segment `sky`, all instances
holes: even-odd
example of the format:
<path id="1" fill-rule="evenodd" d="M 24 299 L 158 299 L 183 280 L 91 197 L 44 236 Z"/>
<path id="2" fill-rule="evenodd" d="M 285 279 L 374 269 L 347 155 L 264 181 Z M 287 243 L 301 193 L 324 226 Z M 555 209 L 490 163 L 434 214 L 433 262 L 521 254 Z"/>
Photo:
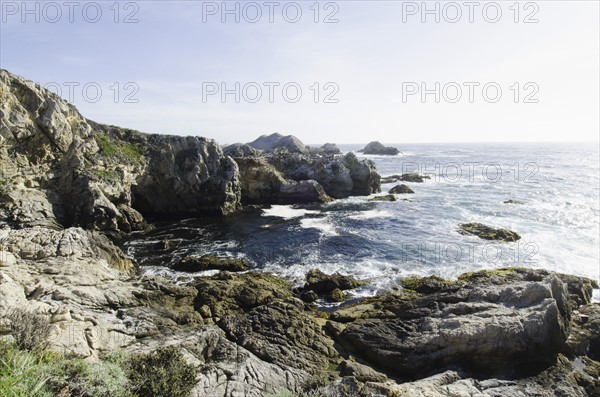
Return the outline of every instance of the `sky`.
<path id="1" fill-rule="evenodd" d="M 293 134 L 308 143 L 360 143 L 376 140 L 389 143 L 434 142 L 473 142 L 598 141 L 600 134 L 599 28 L 600 10 L 599 1 L 498 1 L 494 2 L 380 1 L 148 1 L 0 1 L 0 66 L 50 89 L 76 105 L 84 116 L 96 121 L 154 133 L 207 136 L 221 143 L 246 142 L 266 133 Z"/>

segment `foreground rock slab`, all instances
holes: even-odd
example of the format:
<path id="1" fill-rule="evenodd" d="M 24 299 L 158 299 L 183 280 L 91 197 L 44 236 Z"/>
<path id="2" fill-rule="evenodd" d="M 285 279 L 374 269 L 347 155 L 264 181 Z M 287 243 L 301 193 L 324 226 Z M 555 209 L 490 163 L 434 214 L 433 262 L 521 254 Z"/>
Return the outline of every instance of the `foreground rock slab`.
<path id="1" fill-rule="evenodd" d="M 348 324 L 337 330 L 339 341 L 356 355 L 407 380 L 422 378 L 447 366 L 458 365 L 462 368 L 480 376 L 513 376 L 531 371 L 535 368 L 541 369 L 555 362 L 558 353 L 562 351 L 569 333 L 571 315 L 567 283 L 555 274 L 545 274 L 523 269 L 511 269 L 506 275 L 481 279 L 476 278 L 444 284 L 437 283 L 438 291 L 418 294 L 408 291 L 376 298 L 368 305 L 339 310 L 331 316 L 332 320 Z"/>

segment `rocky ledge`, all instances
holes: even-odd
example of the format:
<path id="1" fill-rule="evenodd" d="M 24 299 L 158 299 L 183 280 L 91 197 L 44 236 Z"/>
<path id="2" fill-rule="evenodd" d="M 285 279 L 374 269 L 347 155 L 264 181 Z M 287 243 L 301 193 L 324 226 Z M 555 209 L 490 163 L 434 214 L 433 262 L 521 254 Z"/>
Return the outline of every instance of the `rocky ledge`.
<path id="1" fill-rule="evenodd" d="M 343 275 L 327 275 L 317 270 L 310 271 L 303 289 L 293 289 L 290 282 L 268 274 L 255 272 L 234 273 L 224 272 L 179 285 L 166 278 L 137 275 L 137 269 L 111 242 L 81 228 L 60 231 L 38 228 L 0 231 L 0 313 L 19 307 L 45 316 L 52 325 L 51 347 L 66 354 L 74 354 L 96 360 L 116 350 L 146 353 L 166 344 L 178 348 L 196 369 L 196 385 L 192 395 L 221 396 L 267 396 L 287 390 L 296 394 L 307 390 L 317 395 L 364 396 L 447 396 L 450 390 L 454 396 L 595 396 L 600 392 L 598 373 L 600 354 L 600 305 L 590 303 L 593 281 L 545 271 L 512 268 L 463 274 L 457 281 L 434 277 L 405 279 L 399 287 L 383 295 L 340 306 L 336 311 L 323 312 L 311 302 L 317 299 L 343 300 L 362 283 Z M 0 322 L 3 338 L 11 338 L 11 323 Z M 216 261 L 211 257 L 193 260 L 204 267 Z"/>

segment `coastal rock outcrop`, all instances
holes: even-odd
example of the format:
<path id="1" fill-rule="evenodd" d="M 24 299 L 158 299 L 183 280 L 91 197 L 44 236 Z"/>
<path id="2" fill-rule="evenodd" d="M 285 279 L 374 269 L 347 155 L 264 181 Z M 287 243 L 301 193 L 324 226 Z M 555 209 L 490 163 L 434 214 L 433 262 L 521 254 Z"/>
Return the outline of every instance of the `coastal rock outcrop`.
<path id="1" fill-rule="evenodd" d="M 75 107 L 44 88 L 4 70 L 0 70 L 0 168 L 3 175 L 3 195 L 9 198 L 0 205 L 0 222 L 15 227 L 44 226 L 54 228 L 77 226 L 106 231 L 131 231 L 146 227 L 140 214 L 161 217 L 186 215 L 190 216 L 208 213 L 229 213 L 239 208 L 240 198 L 237 166 L 233 160 L 225 156 L 216 142 L 206 138 L 147 135 L 133 131 L 98 124 L 81 116 Z"/>
<path id="2" fill-rule="evenodd" d="M 372 155 L 388 155 L 392 156 L 397 155 L 401 152 L 397 148 L 393 147 L 387 147 L 377 141 L 372 141 L 359 151 L 365 154 Z"/>
<path id="3" fill-rule="evenodd" d="M 304 301 L 311 302 L 315 301 L 319 297 L 323 297 L 330 301 L 339 302 L 347 299 L 344 291 L 354 289 L 365 284 L 357 280 L 352 277 L 336 273 L 329 275 L 315 268 L 310 270 L 306 276 L 306 282 L 301 290 L 297 291 L 299 295 Z"/>
<path id="4" fill-rule="evenodd" d="M 403 378 L 417 379 L 439 371 L 446 366 L 458 366 L 480 376 L 513 376 L 525 373 L 536 368 L 543 369 L 555 362 L 557 356 L 563 349 L 570 330 L 571 314 L 567 284 L 557 275 L 521 269 L 511 269 L 495 278 L 463 278 L 468 283 L 449 284 L 432 293 L 421 293 L 416 296 L 406 293 L 385 295 L 369 303 L 369 309 L 359 314 L 354 321 L 350 321 L 338 335 L 338 340 L 356 355 Z M 357 307 L 333 313 L 332 319 L 344 322 L 350 320 Z"/>
<path id="5" fill-rule="evenodd" d="M 352 195 L 369 195 L 380 191 L 380 174 L 371 160 L 359 160 L 354 154 L 350 153 L 345 156 L 334 156 L 308 155 L 280 151 L 260 156 L 235 158 L 241 174 L 240 179 L 242 187 L 242 202 L 247 203 L 287 203 L 326 202 L 333 198 L 345 198 Z M 287 192 L 297 192 L 303 190 L 311 194 L 305 195 L 292 194 Z"/>
<path id="6" fill-rule="evenodd" d="M 235 159 L 239 167 L 241 186 L 241 199 L 244 204 L 285 204 L 308 203 L 316 202 L 325 203 L 332 200 L 323 189 L 323 187 L 313 180 L 304 180 L 296 181 L 288 179 L 263 157 L 240 157 Z"/>

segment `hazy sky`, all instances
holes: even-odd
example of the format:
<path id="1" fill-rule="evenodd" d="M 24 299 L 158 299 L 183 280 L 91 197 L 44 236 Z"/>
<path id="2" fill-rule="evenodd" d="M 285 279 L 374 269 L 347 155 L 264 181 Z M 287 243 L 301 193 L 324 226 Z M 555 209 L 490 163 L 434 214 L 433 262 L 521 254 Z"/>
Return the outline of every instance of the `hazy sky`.
<path id="1" fill-rule="evenodd" d="M 24 11 L 22 1 L 2 1 L 0 67 L 47 86 L 76 104 L 84 116 L 97 121 L 155 133 L 210 136 L 222 143 L 250 141 L 260 134 L 275 132 L 294 134 L 306 142 L 360 143 L 376 139 L 385 142 L 521 141 L 598 141 L 600 132 L 599 116 L 599 1 L 503 1 L 493 2 L 313 1 L 281 2 L 113 1 L 88 2 L 28 2 Z"/>

